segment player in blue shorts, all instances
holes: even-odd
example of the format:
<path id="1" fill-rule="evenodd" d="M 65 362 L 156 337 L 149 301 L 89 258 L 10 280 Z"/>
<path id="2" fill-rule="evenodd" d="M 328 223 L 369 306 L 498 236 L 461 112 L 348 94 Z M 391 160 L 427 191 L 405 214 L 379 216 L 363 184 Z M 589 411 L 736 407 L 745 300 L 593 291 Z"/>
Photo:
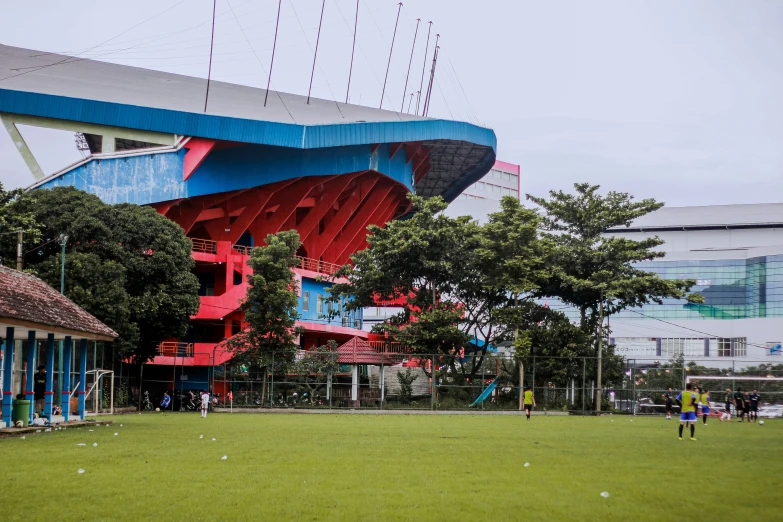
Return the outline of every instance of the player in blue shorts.
<path id="1" fill-rule="evenodd" d="M 686 390 L 677 395 L 676 399 L 681 408 L 679 432 L 679 440 L 682 440 L 683 429 L 686 423 L 690 424 L 690 439 L 695 441 L 695 425 L 697 420 L 696 411 L 697 395 L 693 391 L 693 387 L 691 383 L 686 383 Z"/>
<path id="2" fill-rule="evenodd" d="M 704 390 L 704 392 L 700 394 L 701 411 L 703 420 L 703 424 L 706 425 L 707 423 L 707 418 L 710 412 L 711 399 L 709 390 Z"/>

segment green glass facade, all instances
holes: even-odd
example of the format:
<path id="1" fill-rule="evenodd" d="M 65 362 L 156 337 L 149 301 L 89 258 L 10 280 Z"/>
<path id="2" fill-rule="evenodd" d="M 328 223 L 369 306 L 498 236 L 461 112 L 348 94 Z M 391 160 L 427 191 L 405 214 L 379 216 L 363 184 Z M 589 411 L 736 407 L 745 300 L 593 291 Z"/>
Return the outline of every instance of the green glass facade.
<path id="1" fill-rule="evenodd" d="M 665 299 L 662 305 L 655 304 L 647 305 L 636 311 L 656 319 L 680 320 L 693 319 L 743 319 L 750 318 L 783 317 L 783 255 L 730 260 L 652 261 L 638 264 L 638 268 L 655 273 L 665 279 L 692 279 L 698 281 L 691 291 L 701 293 L 704 297 L 704 304 L 692 304 L 683 299 Z M 631 310 L 624 310 L 613 317 L 628 319 L 644 319 L 645 317 Z"/>

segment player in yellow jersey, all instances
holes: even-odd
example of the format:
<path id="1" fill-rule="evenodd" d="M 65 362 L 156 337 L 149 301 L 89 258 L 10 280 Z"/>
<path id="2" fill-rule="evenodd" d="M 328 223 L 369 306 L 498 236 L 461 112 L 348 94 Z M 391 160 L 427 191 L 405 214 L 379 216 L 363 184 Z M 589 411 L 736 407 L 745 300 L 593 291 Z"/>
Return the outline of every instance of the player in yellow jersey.
<path id="1" fill-rule="evenodd" d="M 531 411 L 534 406 L 535 408 L 535 400 L 533 392 L 529 386 L 526 386 L 524 393 L 524 409 L 528 422 L 530 419 Z"/>
<path id="2" fill-rule="evenodd" d="M 693 388 L 691 383 L 686 383 L 686 390 L 677 395 L 676 399 L 681 408 L 679 432 L 679 440 L 682 440 L 683 427 L 688 423 L 690 424 L 690 439 L 695 441 L 695 425 L 697 420 L 696 413 L 697 394 L 693 392 Z"/>
<path id="3" fill-rule="evenodd" d="M 707 423 L 707 418 L 710 412 L 711 399 L 709 390 L 705 390 L 700 396 L 699 401 L 701 404 L 701 411 L 703 420 L 703 424 L 706 425 Z"/>

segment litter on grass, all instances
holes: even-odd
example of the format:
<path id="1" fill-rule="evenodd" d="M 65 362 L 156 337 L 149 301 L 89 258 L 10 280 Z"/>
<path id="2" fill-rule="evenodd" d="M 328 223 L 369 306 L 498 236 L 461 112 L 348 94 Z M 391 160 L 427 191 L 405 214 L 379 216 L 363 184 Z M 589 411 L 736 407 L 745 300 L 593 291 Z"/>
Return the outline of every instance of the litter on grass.
<path id="1" fill-rule="evenodd" d="M 94 432 L 94 430 L 92 429 L 90 429 L 89 432 Z"/>
<path id="2" fill-rule="evenodd" d="M 25 436 L 21 436 L 21 439 L 25 439 L 26 437 Z"/>
<path id="3" fill-rule="evenodd" d="M 77 443 L 76 446 L 86 446 L 86 443 Z"/>

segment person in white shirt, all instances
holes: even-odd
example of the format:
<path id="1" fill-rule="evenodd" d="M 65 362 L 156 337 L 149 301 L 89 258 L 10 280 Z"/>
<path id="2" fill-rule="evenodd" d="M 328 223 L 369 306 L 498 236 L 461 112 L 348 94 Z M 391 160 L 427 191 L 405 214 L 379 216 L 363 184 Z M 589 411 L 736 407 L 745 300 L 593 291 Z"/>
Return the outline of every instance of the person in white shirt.
<path id="1" fill-rule="evenodd" d="M 210 398 L 208 391 L 203 391 L 201 395 L 201 417 L 206 419 Z"/>

